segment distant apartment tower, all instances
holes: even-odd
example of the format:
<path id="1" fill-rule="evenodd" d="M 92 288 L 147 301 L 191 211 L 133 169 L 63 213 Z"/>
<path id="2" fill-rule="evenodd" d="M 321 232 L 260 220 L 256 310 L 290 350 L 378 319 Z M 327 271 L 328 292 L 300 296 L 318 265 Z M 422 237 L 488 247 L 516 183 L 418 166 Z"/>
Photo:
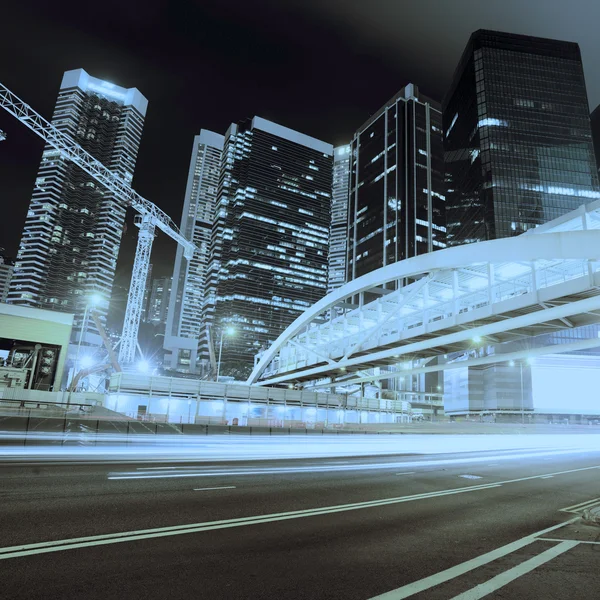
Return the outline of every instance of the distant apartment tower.
<path id="1" fill-rule="evenodd" d="M 443 103 L 445 157 L 448 182 L 447 207 L 448 245 L 454 245 L 517 235 L 572 210 L 594 198 L 599 198 L 598 179 L 591 134 L 589 109 L 579 46 L 575 43 L 483 30 L 472 34 L 456 70 L 451 87 Z"/>
<path id="2" fill-rule="evenodd" d="M 326 294 L 332 181 L 332 145 L 258 117 L 236 124 L 232 124 L 226 134 L 211 246 L 211 259 L 209 268 L 210 298 L 208 317 L 211 324 L 213 347 L 219 344 L 222 329 L 233 326 L 235 334 L 224 337 L 222 363 L 233 363 L 250 372 L 256 352 L 268 345 L 302 312 Z"/>
<path id="3" fill-rule="evenodd" d="M 348 197 L 349 191 L 350 153 L 351 149 L 350 144 L 334 148 L 330 233 L 329 246 L 328 292 L 332 291 L 347 282 L 346 274 L 347 254 L 348 222 Z"/>
<path id="4" fill-rule="evenodd" d="M 95 308 L 105 322 L 112 290 L 115 270 L 125 218 L 125 206 L 93 178 L 73 163 L 64 159 L 58 150 L 46 144 L 42 157 L 20 244 L 8 298 L 9 303 L 75 313 L 73 337 L 78 340 L 86 305 L 92 293 L 101 295 L 103 302 Z M 126 89 L 90 76 L 82 68 L 64 73 L 52 121 L 53 125 L 73 139 L 99 161 L 130 183 L 133 176 L 147 105 L 147 99 L 135 88 Z M 85 338 L 96 331 L 92 320 L 87 318 Z"/>
<path id="5" fill-rule="evenodd" d="M 199 360 L 208 363 L 208 355 L 201 356 L 198 351 L 201 344 L 206 348 L 206 328 L 204 324 L 203 315 L 206 296 L 206 270 L 208 262 L 211 235 L 221 164 L 224 136 L 207 130 L 201 130 L 200 135 L 195 136 L 193 146 L 180 228 L 183 234 L 195 244 L 197 249 L 191 261 L 184 258 L 182 248 L 178 246 L 173 274 L 173 282 L 167 318 L 167 324 L 164 347 L 167 352 L 164 365 L 170 369 L 186 372 L 198 372 Z"/>
<path id="6" fill-rule="evenodd" d="M 172 280 L 171 276 L 152 279 L 151 289 L 148 302 L 146 322 L 156 325 L 165 325 L 167 320 L 167 313 L 171 292 Z"/>
<path id="7" fill-rule="evenodd" d="M 3 256 L 1 252 L 4 249 L 0 248 L 0 302 L 6 302 L 7 297 L 10 283 L 14 267 L 13 263 L 7 258 Z"/>
<path id="8" fill-rule="evenodd" d="M 351 145 L 350 195 L 349 203 L 348 281 L 392 263 L 445 247 L 445 196 L 441 109 L 439 104 L 420 93 L 416 85 L 408 84 L 368 120 L 356 133 Z"/>

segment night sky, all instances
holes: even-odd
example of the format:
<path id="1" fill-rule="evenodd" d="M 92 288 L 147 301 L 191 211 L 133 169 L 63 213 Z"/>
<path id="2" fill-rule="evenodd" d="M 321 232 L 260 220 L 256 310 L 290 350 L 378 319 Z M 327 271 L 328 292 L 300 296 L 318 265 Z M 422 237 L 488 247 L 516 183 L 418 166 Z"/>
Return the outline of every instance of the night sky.
<path id="1" fill-rule="evenodd" d="M 591 109 L 600 102 L 600 0 L 365 0 L 161 1 L 102 0 L 98 2 L 18 2 L 3 10 L 0 38 L 0 81 L 44 116 L 50 119 L 63 71 L 82 67 L 94 76 L 125 87 L 137 87 L 150 101 L 133 185 L 138 192 L 157 204 L 179 223 L 193 137 L 202 127 L 223 133 L 230 123 L 256 114 L 337 145 L 348 142 L 355 129 L 406 83 L 415 82 L 425 94 L 441 101 L 470 33 L 481 27 L 579 42 L 582 50 Z M 36 136 L 2 110 L 0 126 L 10 137 L 0 144 L 0 247 L 5 247 L 8 255 L 15 256 L 43 145 Z M 154 274 L 171 275 L 175 244 L 162 233 L 156 240 L 153 254 Z M 119 261 L 119 282 L 126 283 L 133 258 L 136 228 L 128 226 Z"/>

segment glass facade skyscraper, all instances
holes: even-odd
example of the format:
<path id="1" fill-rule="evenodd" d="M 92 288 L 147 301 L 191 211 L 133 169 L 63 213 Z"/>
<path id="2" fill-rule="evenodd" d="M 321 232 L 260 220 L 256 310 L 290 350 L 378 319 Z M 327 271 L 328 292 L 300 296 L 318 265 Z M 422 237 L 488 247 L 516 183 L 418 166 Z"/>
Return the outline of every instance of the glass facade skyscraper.
<path id="1" fill-rule="evenodd" d="M 208 355 L 202 356 L 198 351 L 200 346 L 206 347 L 206 327 L 203 319 L 206 297 L 206 271 L 208 263 L 215 202 L 218 188 L 224 139 L 222 135 L 206 130 L 201 130 L 200 135 L 195 136 L 193 146 L 180 229 L 183 234 L 194 242 L 197 248 L 191 260 L 184 259 L 182 246 L 178 246 L 174 268 L 171 294 L 168 311 L 164 347 L 167 351 L 165 358 L 165 366 L 170 369 L 185 372 L 197 372 L 203 361 L 208 365 Z"/>
<path id="2" fill-rule="evenodd" d="M 61 157 L 61 152 L 46 144 L 44 149 L 18 252 L 8 297 L 9 303 L 75 313 L 74 338 L 78 340 L 86 305 L 91 294 L 98 294 L 104 300 L 94 308 L 105 322 L 112 289 L 125 218 L 126 207 L 93 178 L 77 166 Z M 82 68 L 64 73 L 52 121 L 53 125 L 73 139 L 104 165 L 128 181 L 132 180 L 147 107 L 147 99 L 135 88 L 126 89 L 90 76 Z M 92 320 L 86 320 L 85 342 L 89 333 L 99 343 Z"/>
<path id="3" fill-rule="evenodd" d="M 226 134 L 212 236 L 209 275 L 210 294 L 206 319 L 212 324 L 212 345 L 219 344 L 222 328 L 233 327 L 236 334 L 224 337 L 222 362 L 237 365 L 248 373 L 254 362 L 254 355 L 262 348 L 267 346 L 302 312 L 326 294 L 331 198 L 333 146 L 259 117 L 231 125 Z"/>
<path id="4" fill-rule="evenodd" d="M 411 257 L 445 247 L 445 225 L 444 204 L 445 200 L 441 110 L 439 104 L 421 94 L 415 85 L 409 84 L 391 99 L 357 131 L 351 145 L 348 257 L 348 281 L 387 265 Z"/>
<path id="5" fill-rule="evenodd" d="M 349 144 L 334 148 L 332 193 L 329 250 L 328 285 L 328 293 L 346 283 L 347 279 L 346 273 L 347 257 L 348 217 L 349 181 L 351 148 Z"/>
<path id="6" fill-rule="evenodd" d="M 574 209 L 600 196 L 591 134 L 588 101 L 579 47 L 575 43 L 483 30 L 472 34 L 454 75 L 451 87 L 443 103 L 444 140 L 447 181 L 447 242 L 454 245 L 517 235 Z"/>

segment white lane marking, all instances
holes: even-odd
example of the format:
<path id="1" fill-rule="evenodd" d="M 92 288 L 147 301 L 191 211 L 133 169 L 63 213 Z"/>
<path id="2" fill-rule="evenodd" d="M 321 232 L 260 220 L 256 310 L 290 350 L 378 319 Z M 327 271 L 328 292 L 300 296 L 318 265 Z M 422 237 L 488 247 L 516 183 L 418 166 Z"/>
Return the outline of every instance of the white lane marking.
<path id="1" fill-rule="evenodd" d="M 191 533 L 292 519 L 388 505 L 469 492 L 495 488 L 500 487 L 504 484 L 536 479 L 539 475 L 489 484 L 482 484 L 407 496 L 313 509 L 255 516 L 244 518 L 143 530 L 124 532 L 22 545 L 0 548 L 0 560 L 3 559 L 101 545 Z M 600 465 L 553 473 L 554 475 L 571 473 L 595 469 L 599 469 Z M 578 516 L 565 523 L 539 532 L 541 534 L 577 520 Z"/>
<path id="2" fill-rule="evenodd" d="M 534 557 L 533 557 L 479 585 L 456 596 L 451 600 L 478 600 L 501 588 L 522 576 L 534 570 L 540 566 L 577 546 L 579 542 L 574 540 L 566 540 Z"/>
<path id="3" fill-rule="evenodd" d="M 489 552 L 450 568 L 412 583 L 371 598 L 370 600 L 400 600 L 429 589 L 465 574 L 473 570 L 518 550 L 534 542 L 539 536 L 550 532 L 575 522 L 580 518 L 575 517 L 565 522 L 558 524 L 532 534 Z"/>
<path id="4" fill-rule="evenodd" d="M 547 479 L 552 478 L 555 476 L 553 475 L 545 475 L 543 476 L 538 477 L 541 479 Z"/>
<path id="5" fill-rule="evenodd" d="M 581 508 L 584 507 L 589 504 L 593 504 L 598 501 L 600 501 L 600 498 L 593 498 L 595 499 L 585 501 L 559 510 L 564 511 L 568 511 Z"/>
<path id="6" fill-rule="evenodd" d="M 413 474 L 417 472 L 412 471 L 414 472 L 403 472 L 397 473 L 394 475 L 404 475 Z"/>
<path id="7" fill-rule="evenodd" d="M 499 484 L 472 486 L 441 491 L 386 499 L 296 511 L 209 522 L 100 535 L 0 548 L 0 560 L 5 559 L 65 550 L 139 540 L 192 533 L 293 519 L 308 517 L 401 503 L 500 487 Z"/>
<path id="8" fill-rule="evenodd" d="M 149 467 L 137 468 L 137 471 L 142 471 L 161 470 L 173 470 L 181 468 L 187 468 L 185 467 L 168 466 L 164 466 L 162 467 Z"/>
<path id="9" fill-rule="evenodd" d="M 488 466 L 496 466 L 499 464 L 497 463 L 492 463 L 490 464 L 486 465 Z"/>
<path id="10" fill-rule="evenodd" d="M 460 475 L 459 477 L 467 479 L 480 479 L 483 477 L 469 474 L 463 474 L 465 475 Z"/>
<path id="11" fill-rule="evenodd" d="M 231 489 L 236 489 L 236 486 L 224 486 L 222 487 L 216 487 L 198 488 L 194 488 L 193 492 L 194 491 L 205 491 L 212 490 Z"/>
<path id="12" fill-rule="evenodd" d="M 471 459 L 439 460 L 418 462 L 390 463 L 367 465 L 312 466 L 298 467 L 253 468 L 248 470 L 244 470 L 238 466 L 236 470 L 228 471 L 223 469 L 213 470 L 208 469 L 191 471 L 185 470 L 181 471 L 157 472 L 150 473 L 140 472 L 111 472 L 107 475 L 109 480 L 150 479 L 188 477 L 223 476 L 230 475 L 255 475 L 289 473 L 314 473 L 335 471 L 376 470 L 399 468 L 429 467 L 433 466 L 480 462 L 486 459 L 470 458 Z M 540 455 L 527 455 L 497 457 L 501 460 L 517 458 L 534 458 Z M 564 452 L 552 453 L 553 454 L 566 454 Z"/>
<path id="13" fill-rule="evenodd" d="M 561 542 L 565 541 L 564 539 L 556 538 L 551 538 L 543 537 L 541 538 L 537 538 L 541 541 L 557 542 Z M 583 544 L 600 545 L 600 541 L 588 541 L 576 540 L 579 544 Z"/>

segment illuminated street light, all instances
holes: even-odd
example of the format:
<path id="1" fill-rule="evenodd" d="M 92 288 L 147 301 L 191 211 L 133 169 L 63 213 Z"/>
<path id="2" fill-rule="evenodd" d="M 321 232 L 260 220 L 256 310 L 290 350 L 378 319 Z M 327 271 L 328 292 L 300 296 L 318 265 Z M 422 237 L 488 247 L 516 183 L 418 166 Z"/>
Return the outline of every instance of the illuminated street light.
<path id="1" fill-rule="evenodd" d="M 89 296 L 88 296 L 81 325 L 80 333 L 76 353 L 73 369 L 73 379 L 76 376 L 79 368 L 79 357 L 85 329 L 86 330 L 88 319 L 88 315 L 90 308 L 94 308 L 103 301 L 103 297 L 97 293 L 93 293 Z M 67 400 L 67 406 L 70 402 L 71 393 Z"/>
<path id="2" fill-rule="evenodd" d="M 482 337 L 478 335 L 474 335 L 476 336 L 473 336 L 472 340 L 475 344 L 479 344 L 482 340 Z"/>

